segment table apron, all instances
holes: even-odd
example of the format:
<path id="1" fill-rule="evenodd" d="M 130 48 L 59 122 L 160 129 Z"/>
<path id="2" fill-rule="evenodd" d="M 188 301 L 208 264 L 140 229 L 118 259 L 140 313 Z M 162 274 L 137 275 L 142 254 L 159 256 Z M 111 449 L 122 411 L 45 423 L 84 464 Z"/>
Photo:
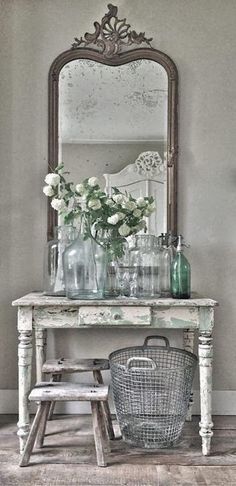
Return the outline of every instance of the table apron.
<path id="1" fill-rule="evenodd" d="M 202 314 L 202 309 L 198 307 L 167 307 L 137 306 L 102 306 L 96 307 L 83 305 L 79 307 L 61 307 L 57 306 L 43 307 L 34 307 L 33 312 L 33 324 L 34 328 L 78 328 L 101 327 L 144 327 L 178 329 L 199 329 L 201 318 L 205 324 L 208 320 Z"/>

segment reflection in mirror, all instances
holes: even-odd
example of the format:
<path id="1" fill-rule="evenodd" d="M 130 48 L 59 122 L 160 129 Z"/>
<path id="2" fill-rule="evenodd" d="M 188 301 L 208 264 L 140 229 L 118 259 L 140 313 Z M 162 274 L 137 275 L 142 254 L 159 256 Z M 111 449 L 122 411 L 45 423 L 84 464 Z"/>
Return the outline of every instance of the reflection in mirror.
<path id="1" fill-rule="evenodd" d="M 135 195 L 152 195 L 156 198 L 157 212 L 148 231 L 158 233 L 167 230 L 167 185 L 166 168 L 168 101 L 168 78 L 166 70 L 157 62 L 146 59 L 135 60 L 123 65 L 109 66 L 91 60 L 77 59 L 66 63 L 59 73 L 59 162 L 64 162 L 66 168 L 71 174 L 71 179 L 77 182 L 94 175 L 99 177 L 102 185 L 106 186 L 103 174 L 118 174 L 112 178 L 106 177 L 106 185 L 108 189 L 112 182 Z M 150 156 L 139 156 L 144 152 L 151 152 Z"/>

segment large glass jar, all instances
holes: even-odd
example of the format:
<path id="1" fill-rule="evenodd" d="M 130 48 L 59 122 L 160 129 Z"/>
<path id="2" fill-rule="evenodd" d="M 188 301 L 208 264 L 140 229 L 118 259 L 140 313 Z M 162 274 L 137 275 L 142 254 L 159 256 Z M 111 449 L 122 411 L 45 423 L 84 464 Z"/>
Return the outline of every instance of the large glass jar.
<path id="1" fill-rule="evenodd" d="M 66 248 L 63 257 L 63 261 L 65 280 L 66 292 L 66 296 L 71 299 L 83 299 L 87 300 L 92 299 L 101 299 L 104 295 L 106 253 L 105 249 L 92 238 L 84 239 L 82 232 L 69 247 Z"/>
<path id="2" fill-rule="evenodd" d="M 63 263 L 62 259 L 63 253 L 66 247 L 74 240 L 77 235 L 77 230 L 73 226 L 69 225 L 54 227 L 54 238 L 48 242 L 45 248 L 44 257 L 44 284 L 43 289 L 45 295 L 60 296 L 65 296 L 65 285 L 63 269 Z"/>
<path id="3" fill-rule="evenodd" d="M 132 290 L 131 296 L 143 298 L 154 298 L 160 296 L 160 270 L 159 253 L 156 244 L 156 237 L 152 235 L 136 235 L 135 240 L 135 247 L 130 250 L 130 264 L 133 269 L 131 286 Z"/>

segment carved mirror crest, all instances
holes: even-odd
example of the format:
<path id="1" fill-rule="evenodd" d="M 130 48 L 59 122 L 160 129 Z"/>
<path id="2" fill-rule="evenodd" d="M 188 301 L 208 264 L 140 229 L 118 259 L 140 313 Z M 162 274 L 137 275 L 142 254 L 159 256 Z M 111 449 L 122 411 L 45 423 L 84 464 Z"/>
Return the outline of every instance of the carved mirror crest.
<path id="1" fill-rule="evenodd" d="M 86 177 L 97 176 L 105 183 L 109 191 L 109 181 L 119 181 L 124 175 L 134 194 L 139 192 L 141 187 L 146 191 L 152 190 L 157 199 L 156 231 L 176 231 L 177 221 L 177 162 L 178 144 L 177 121 L 177 88 L 178 78 L 176 66 L 169 57 L 151 46 L 152 39 L 145 36 L 144 32 L 138 33 L 123 19 L 118 19 L 118 8 L 109 3 L 108 10 L 100 22 L 94 22 L 94 32 L 75 39 L 70 49 L 60 54 L 52 63 L 49 74 L 49 163 L 50 171 L 63 161 L 74 181 L 79 182 Z M 49 204 L 48 217 L 48 238 L 52 236 L 54 226 L 57 224 L 57 216 Z"/>

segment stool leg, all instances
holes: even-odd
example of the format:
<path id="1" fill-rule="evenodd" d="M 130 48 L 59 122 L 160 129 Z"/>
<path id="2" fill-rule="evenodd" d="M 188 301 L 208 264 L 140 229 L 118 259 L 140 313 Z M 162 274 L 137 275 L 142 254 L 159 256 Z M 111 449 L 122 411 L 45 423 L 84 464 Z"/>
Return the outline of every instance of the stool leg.
<path id="1" fill-rule="evenodd" d="M 52 401 L 51 404 L 50 408 L 49 408 L 47 420 L 52 420 L 52 418 L 55 406 L 55 402 Z M 60 374 L 53 374 L 52 377 L 51 381 L 56 382 L 60 382 L 62 378 L 62 375 Z"/>
<path id="2" fill-rule="evenodd" d="M 115 436 L 113 428 L 111 414 L 108 402 L 107 400 L 106 402 L 102 402 L 102 407 L 106 423 L 108 434 L 110 440 L 114 440 L 115 438 Z M 93 373 L 94 379 L 96 383 L 100 384 L 104 384 L 104 382 L 102 376 L 101 371 L 97 370 L 94 370 Z"/>
<path id="3" fill-rule="evenodd" d="M 98 402 L 99 415 L 100 417 L 101 429 L 103 440 L 104 446 L 107 451 L 107 452 L 111 452 L 109 437 L 105 419 L 104 411 L 103 406 L 104 402 L 100 401 L 102 402 Z"/>
<path id="4" fill-rule="evenodd" d="M 99 403 L 94 401 L 91 401 L 92 418 L 93 422 L 93 429 L 95 445 L 96 450 L 97 462 L 98 466 L 106 466 L 106 463 L 104 453 L 104 446 L 103 441 L 102 426 L 101 417 L 99 407 Z"/>
<path id="5" fill-rule="evenodd" d="M 47 421 L 47 419 L 51 405 L 56 402 L 52 402 L 48 401 L 50 402 L 46 402 L 45 408 L 39 425 L 36 441 L 36 447 L 40 448 L 43 447 L 45 433 Z"/>
<path id="6" fill-rule="evenodd" d="M 23 467 L 28 465 L 33 448 L 36 438 L 41 419 L 45 409 L 46 403 L 44 402 L 40 402 L 39 406 L 38 406 L 36 414 L 30 430 L 30 432 L 20 461 L 19 466 Z"/>

